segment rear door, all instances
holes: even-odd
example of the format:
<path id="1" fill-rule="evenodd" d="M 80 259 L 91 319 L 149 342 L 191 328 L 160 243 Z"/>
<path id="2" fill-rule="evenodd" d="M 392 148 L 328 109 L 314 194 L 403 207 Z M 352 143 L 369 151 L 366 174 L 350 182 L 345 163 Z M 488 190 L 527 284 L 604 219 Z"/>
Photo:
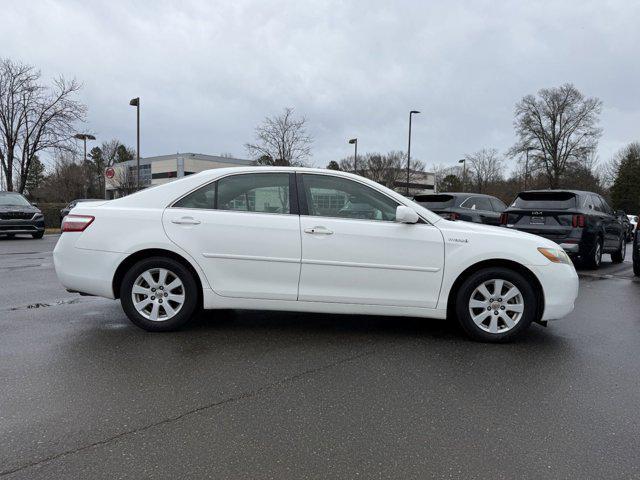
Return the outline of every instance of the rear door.
<path id="1" fill-rule="evenodd" d="M 300 226 L 295 189 L 295 177 L 293 173 L 270 173 L 233 174 L 206 185 L 181 198 L 164 211 L 163 224 L 166 232 L 171 240 L 190 254 L 203 269 L 214 291 L 223 296 L 264 299 L 297 300 L 301 252 Z"/>
<path id="2" fill-rule="evenodd" d="M 507 227 L 542 236 L 551 240 L 560 242 L 570 234 L 573 228 L 572 224 L 574 215 L 578 207 L 576 195 L 571 192 L 554 191 L 540 192 L 523 192 L 518 195 L 511 206 L 507 210 Z"/>
<path id="3" fill-rule="evenodd" d="M 605 248 L 617 248 L 622 234 L 623 225 L 619 219 L 615 215 L 614 211 L 602 197 L 598 195 L 595 195 L 601 206 L 602 219 L 605 232 Z"/>

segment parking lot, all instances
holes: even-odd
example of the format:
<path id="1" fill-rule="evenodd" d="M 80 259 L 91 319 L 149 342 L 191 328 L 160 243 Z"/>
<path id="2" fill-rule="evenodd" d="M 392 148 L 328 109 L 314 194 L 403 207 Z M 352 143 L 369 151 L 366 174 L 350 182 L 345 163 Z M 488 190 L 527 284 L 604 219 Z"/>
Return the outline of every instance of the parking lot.
<path id="1" fill-rule="evenodd" d="M 470 342 L 446 322 L 402 318 L 246 312 L 209 312 L 187 329 L 177 333 L 151 334 L 130 325 L 118 302 L 69 294 L 57 283 L 50 254 L 58 237 L 47 236 L 42 240 L 0 239 L 0 479 L 104 478 L 336 478 L 639 478 L 640 418 L 637 413 L 640 402 L 640 311 L 637 306 L 640 283 L 634 280 L 629 261 L 613 266 L 606 255 L 599 271 L 580 270 L 580 295 L 574 313 L 546 328 L 534 324 L 523 340 L 503 346 Z"/>

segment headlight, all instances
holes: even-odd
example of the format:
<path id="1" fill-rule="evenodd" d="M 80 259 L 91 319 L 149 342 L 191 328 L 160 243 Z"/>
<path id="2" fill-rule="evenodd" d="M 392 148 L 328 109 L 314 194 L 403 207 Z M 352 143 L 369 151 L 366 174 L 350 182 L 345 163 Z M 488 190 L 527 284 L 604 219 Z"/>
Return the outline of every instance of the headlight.
<path id="1" fill-rule="evenodd" d="M 547 248 L 539 247 L 537 250 L 550 261 L 554 263 L 562 263 L 572 265 L 572 261 L 566 253 L 562 248 Z"/>

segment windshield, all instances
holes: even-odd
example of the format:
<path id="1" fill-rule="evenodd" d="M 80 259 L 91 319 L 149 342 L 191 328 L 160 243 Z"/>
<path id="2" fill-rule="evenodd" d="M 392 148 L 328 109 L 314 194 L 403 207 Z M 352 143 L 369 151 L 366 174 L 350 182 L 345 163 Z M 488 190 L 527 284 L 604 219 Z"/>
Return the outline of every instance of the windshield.
<path id="1" fill-rule="evenodd" d="M 29 206 L 30 204 L 26 198 L 21 195 L 17 193 L 13 193 L 4 193 L 0 194 L 0 206 Z"/>
<path id="2" fill-rule="evenodd" d="M 451 195 L 443 194 L 433 195 L 418 195 L 413 199 L 422 206 L 426 208 L 431 210 L 435 210 L 452 207 L 454 206 L 455 197 Z"/>
<path id="3" fill-rule="evenodd" d="M 576 199 L 575 194 L 568 192 L 552 192 L 523 192 L 518 195 L 511 206 L 514 207 L 524 209 L 537 209 L 564 210 L 576 207 Z"/>

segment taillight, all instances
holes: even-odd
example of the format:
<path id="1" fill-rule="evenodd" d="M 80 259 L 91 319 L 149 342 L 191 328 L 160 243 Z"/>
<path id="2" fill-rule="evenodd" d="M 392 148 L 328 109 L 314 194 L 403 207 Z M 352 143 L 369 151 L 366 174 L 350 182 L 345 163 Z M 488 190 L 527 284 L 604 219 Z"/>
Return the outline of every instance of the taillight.
<path id="1" fill-rule="evenodd" d="M 508 214 L 506 213 L 502 213 L 500 216 L 500 224 L 503 225 L 507 225 L 508 221 Z"/>
<path id="2" fill-rule="evenodd" d="M 585 216 L 580 214 L 576 214 L 578 215 L 573 215 L 572 220 L 572 227 L 577 228 L 575 227 L 581 228 L 585 227 Z"/>
<path id="3" fill-rule="evenodd" d="M 94 216 L 82 215 L 72 215 L 70 214 L 64 217 L 61 227 L 61 232 L 81 232 L 85 230 L 94 220 Z"/>

